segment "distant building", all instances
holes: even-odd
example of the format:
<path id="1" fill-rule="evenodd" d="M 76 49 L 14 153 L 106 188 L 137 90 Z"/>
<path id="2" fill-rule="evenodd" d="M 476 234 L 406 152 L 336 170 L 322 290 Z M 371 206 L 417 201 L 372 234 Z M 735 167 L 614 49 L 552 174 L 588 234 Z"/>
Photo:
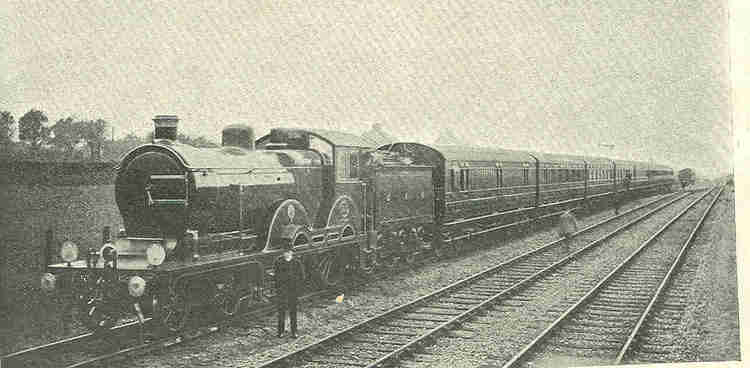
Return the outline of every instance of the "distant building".
<path id="1" fill-rule="evenodd" d="M 376 148 L 386 144 L 392 143 L 396 141 L 394 137 L 388 134 L 383 130 L 382 125 L 378 123 L 374 123 L 369 130 L 363 133 L 362 136 L 363 139 L 373 142 L 374 147 Z"/>

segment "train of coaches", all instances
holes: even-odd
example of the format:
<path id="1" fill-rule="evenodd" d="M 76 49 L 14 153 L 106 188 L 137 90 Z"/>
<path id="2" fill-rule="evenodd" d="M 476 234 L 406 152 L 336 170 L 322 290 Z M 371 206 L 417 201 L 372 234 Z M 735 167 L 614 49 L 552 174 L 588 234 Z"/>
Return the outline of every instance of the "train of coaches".
<path id="1" fill-rule="evenodd" d="M 342 132 L 307 129 L 277 128 L 256 140 L 250 127 L 232 124 L 223 129 L 221 148 L 197 148 L 176 142 L 178 119 L 173 115 L 155 116 L 154 140 L 127 153 L 118 165 L 114 196 L 124 223 L 124 229 L 111 238 L 107 232 L 100 249 L 79 250 L 71 241 L 61 244 L 57 262 L 51 262 L 41 284 L 47 290 L 73 294 L 79 317 L 94 329 L 108 328 L 129 316 L 151 317 L 172 332 L 183 329 L 195 311 L 209 309 L 221 316 L 230 316 L 268 296 L 266 285 L 273 263 L 285 247 L 292 246 L 305 265 L 308 288 L 326 288 L 355 271 L 365 273 L 457 249 L 465 240 L 525 221 L 558 215 L 561 211 L 624 192 L 640 195 L 671 190 L 675 174 L 670 167 L 643 162 L 461 146 L 435 146 L 412 142 L 394 142 L 377 148 L 363 138 Z"/>

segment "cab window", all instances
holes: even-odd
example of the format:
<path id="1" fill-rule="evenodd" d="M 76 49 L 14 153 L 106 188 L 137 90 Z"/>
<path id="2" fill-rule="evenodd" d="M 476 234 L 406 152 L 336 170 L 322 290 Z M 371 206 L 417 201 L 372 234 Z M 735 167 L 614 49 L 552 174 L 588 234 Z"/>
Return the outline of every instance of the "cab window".
<path id="1" fill-rule="evenodd" d="M 343 180 L 351 180 L 359 178 L 359 169 L 360 165 L 359 158 L 359 150 L 354 148 L 337 148 L 336 157 L 336 166 L 337 178 Z"/>

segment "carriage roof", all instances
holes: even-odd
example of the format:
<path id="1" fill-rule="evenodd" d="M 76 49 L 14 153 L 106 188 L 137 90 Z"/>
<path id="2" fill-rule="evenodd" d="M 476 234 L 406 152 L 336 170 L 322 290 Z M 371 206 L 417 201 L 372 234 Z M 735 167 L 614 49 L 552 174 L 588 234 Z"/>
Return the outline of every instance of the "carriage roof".
<path id="1" fill-rule="evenodd" d="M 539 152 L 513 150 L 497 148 L 479 147 L 470 147 L 454 145 L 437 145 L 429 146 L 418 143 L 414 143 L 399 142 L 382 146 L 378 149 L 385 150 L 390 150 L 393 148 L 403 148 L 408 151 L 410 147 L 421 147 L 421 149 L 428 149 L 440 154 L 441 158 L 446 161 L 469 162 L 506 162 L 533 163 L 535 158 L 544 164 L 561 165 L 573 164 L 576 165 L 583 165 L 584 161 L 591 163 L 602 163 L 611 164 L 611 160 L 605 158 L 580 156 L 576 155 L 543 153 Z"/>
<path id="2" fill-rule="evenodd" d="M 441 153 L 446 161 L 458 161 L 469 162 L 473 161 L 504 162 L 531 162 L 533 159 L 528 152 L 502 149 L 478 147 L 452 146 L 431 146 Z"/>

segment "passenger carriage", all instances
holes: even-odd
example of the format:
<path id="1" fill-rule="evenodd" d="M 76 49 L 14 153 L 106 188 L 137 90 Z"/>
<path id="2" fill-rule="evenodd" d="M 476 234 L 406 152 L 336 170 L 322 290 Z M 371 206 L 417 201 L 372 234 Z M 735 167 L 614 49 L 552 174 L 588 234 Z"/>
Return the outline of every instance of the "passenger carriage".
<path id="1" fill-rule="evenodd" d="M 436 198 L 436 219 L 442 239 L 449 242 L 453 240 L 470 238 L 472 234 L 483 233 L 506 226 L 511 221 L 518 221 L 519 217 L 530 219 L 555 216 L 566 209 L 581 205 L 587 200 L 605 197 L 623 190 L 638 191 L 664 189 L 672 183 L 671 169 L 642 162 L 614 160 L 604 158 L 487 148 L 456 146 L 431 146 L 410 142 L 396 142 L 379 147 L 380 150 L 406 156 L 417 163 L 434 167 L 434 174 Z M 630 174 L 630 188 L 623 188 L 623 179 Z"/>

